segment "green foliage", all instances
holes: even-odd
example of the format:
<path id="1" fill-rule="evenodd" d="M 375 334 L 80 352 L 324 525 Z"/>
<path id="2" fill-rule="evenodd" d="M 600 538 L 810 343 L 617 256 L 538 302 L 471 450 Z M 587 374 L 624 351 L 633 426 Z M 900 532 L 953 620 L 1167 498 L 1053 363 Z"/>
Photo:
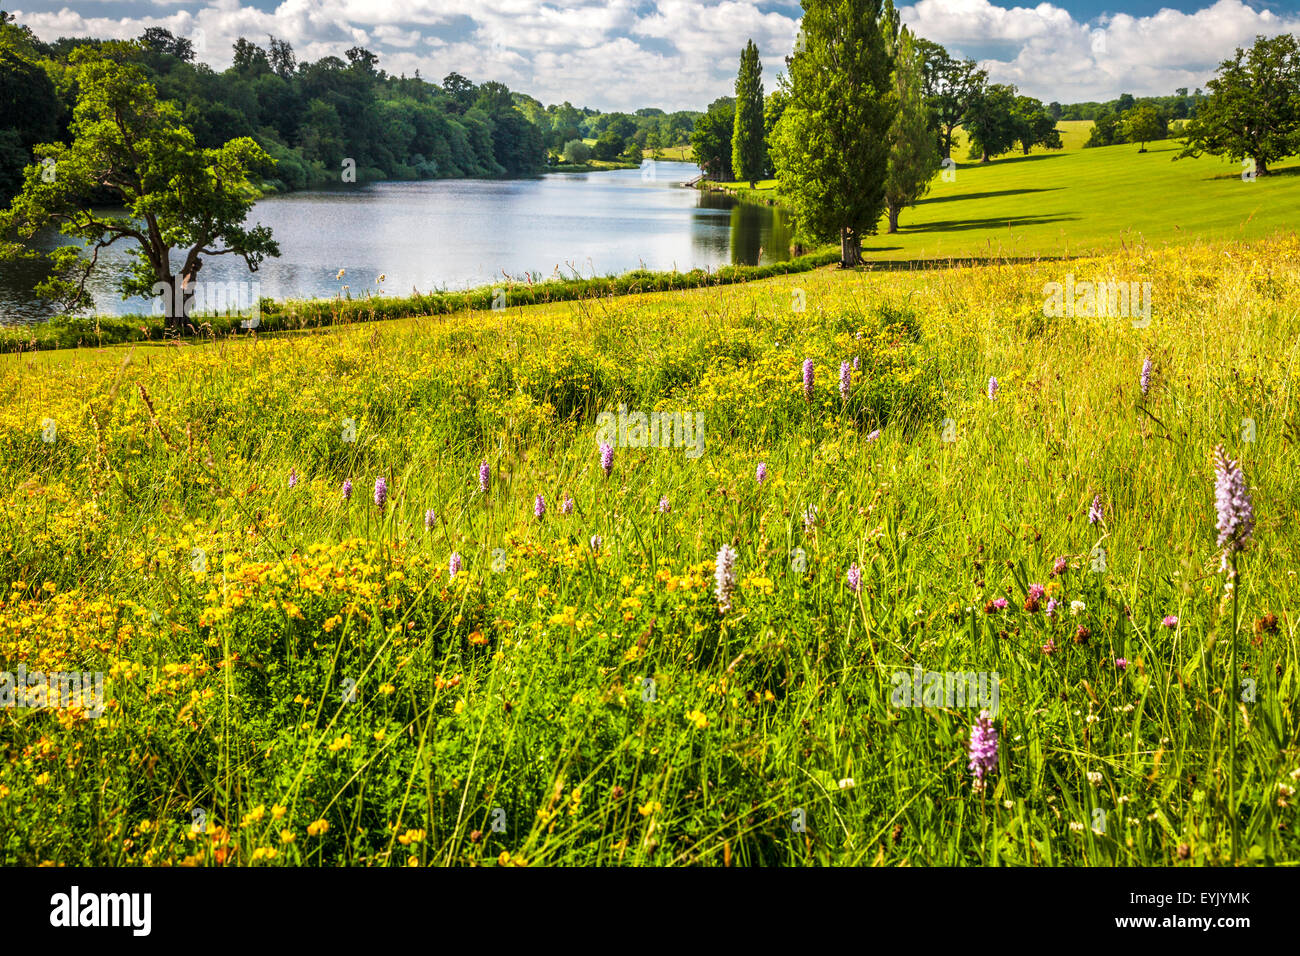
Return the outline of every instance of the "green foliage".
<path id="1" fill-rule="evenodd" d="M 1040 145 L 1050 149 L 1061 149 L 1063 145 L 1057 126 L 1057 121 L 1049 109 L 1035 98 L 1024 96 L 1017 96 L 1013 111 L 1016 127 L 1016 137 L 1022 147 L 1024 155 L 1028 155 L 1033 147 Z"/>
<path id="2" fill-rule="evenodd" d="M 61 246 L 45 257 L 54 270 L 36 289 L 71 310 L 90 304 L 85 286 L 103 248 L 125 239 L 133 240 L 131 266 L 118 285 L 123 297 L 166 292 L 166 314 L 177 328 L 184 316 L 184 290 L 190 289 L 206 256 L 238 254 L 254 272 L 264 257 L 280 253 L 266 226 L 244 227 L 245 217 L 259 193 L 249 177 L 254 170 L 269 169 L 272 159 L 250 138 L 235 139 L 218 149 L 200 149 L 173 104 L 161 102 L 139 68 L 84 50 L 72 55 L 79 93 L 71 128 L 72 144 L 44 144 L 36 150 L 42 161 L 27 168 L 22 192 L 0 216 L 0 258 L 42 259 L 29 243 L 45 225 L 56 224 L 63 235 L 83 241 L 87 255 L 82 255 L 77 245 Z M 123 216 L 99 209 L 105 197 L 126 210 Z M 178 274 L 172 271 L 171 250 L 180 250 L 184 258 Z"/>
<path id="3" fill-rule="evenodd" d="M 930 114 L 930 125 L 937 137 L 942 158 L 950 158 L 955 131 L 987 83 L 987 74 L 972 59 L 954 60 L 941 45 L 919 37 L 916 42 L 924 63 L 923 72 L 924 91 Z"/>
<path id="4" fill-rule="evenodd" d="M 723 97 L 713 102 L 695 124 L 691 137 L 694 163 L 710 178 L 721 179 L 730 174 L 733 155 L 732 139 L 735 123 L 735 101 L 729 97 Z"/>
<path id="5" fill-rule="evenodd" d="M 626 144 L 623 138 L 612 129 L 608 129 L 598 137 L 595 144 L 592 148 L 592 153 L 595 159 L 606 161 L 614 161 L 618 160 L 626 148 Z"/>
<path id="6" fill-rule="evenodd" d="M 735 180 L 753 183 L 762 177 L 767 165 L 767 152 L 765 140 L 764 103 L 761 65 L 758 48 L 750 39 L 741 54 L 739 71 L 735 86 L 735 109 L 732 142 L 731 170 Z"/>
<path id="7" fill-rule="evenodd" d="M 884 187 L 889 151 L 888 135 L 898 108 L 891 80 L 893 61 L 886 47 L 885 25 L 888 14 L 879 0 L 805 0 L 800 44 L 789 61 L 789 103 L 782 116 L 772 153 L 782 196 L 791 207 L 801 234 L 823 241 L 840 240 L 842 263 L 848 267 L 861 262 L 861 237 L 873 231 L 884 206 Z"/>
<path id="8" fill-rule="evenodd" d="M 898 111 L 890 133 L 890 148 L 885 186 L 885 200 L 890 233 L 897 232 L 899 214 L 903 208 L 912 204 L 926 192 L 940 165 L 938 146 L 929 124 L 929 114 L 923 91 L 923 64 L 912 33 L 902 27 L 895 42 L 894 84 L 898 99 Z"/>
<path id="9" fill-rule="evenodd" d="M 1167 131 L 1167 123 L 1154 106 L 1146 105 L 1134 107 L 1126 114 L 1123 123 L 1124 136 L 1128 142 L 1139 144 L 1143 152 L 1147 142 L 1164 138 Z"/>
<path id="10" fill-rule="evenodd" d="M 1259 37 L 1249 52 L 1238 48 L 1234 57 L 1221 63 L 1216 75 L 1208 84 L 1211 94 L 1185 128 L 1186 147 L 1180 156 L 1195 156 L 1205 153 L 1222 156 L 1235 161 L 1253 159 L 1257 175 L 1269 175 L 1269 164 L 1300 151 L 1300 47 L 1294 35 L 1283 34 L 1272 38 Z"/>
<path id="11" fill-rule="evenodd" d="M 970 138 L 971 146 L 970 158 L 986 162 L 1012 149 L 1020 138 L 1021 126 L 1015 114 L 1017 93 L 1015 87 L 1003 84 L 993 84 L 982 90 L 973 100 L 963 121 L 963 125 Z"/>
<path id="12" fill-rule="evenodd" d="M 574 164 L 584 164 L 592 157 L 592 149 L 582 139 L 572 139 L 565 144 L 563 150 L 563 157 L 566 162 Z"/>

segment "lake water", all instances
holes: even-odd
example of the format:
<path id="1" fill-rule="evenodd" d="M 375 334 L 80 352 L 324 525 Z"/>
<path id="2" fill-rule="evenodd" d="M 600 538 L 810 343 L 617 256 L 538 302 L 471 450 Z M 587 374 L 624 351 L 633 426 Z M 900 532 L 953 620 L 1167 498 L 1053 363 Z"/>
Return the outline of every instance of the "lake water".
<path id="1" fill-rule="evenodd" d="M 269 197 L 255 204 L 248 221 L 270 226 L 281 248 L 281 258 L 268 260 L 252 276 L 237 256 L 208 257 L 199 278 L 212 283 L 255 282 L 258 294 L 275 299 L 337 297 L 345 284 L 353 297 L 381 288 L 388 295 L 488 285 L 506 276 L 613 275 L 636 269 L 667 270 L 787 260 L 793 233 L 783 213 L 775 207 L 738 203 L 728 195 L 682 187 L 699 172 L 692 164 L 658 162 L 638 170 L 551 174 L 524 180 L 450 180 L 371 184 Z M 49 317 L 52 309 L 30 292 L 41 273 L 24 264 L 0 263 L 0 322 L 30 322 Z M 140 297 L 123 301 L 113 287 L 127 260 L 125 248 L 111 247 L 103 253 L 91 286 L 97 311 L 104 314 L 150 313 L 153 303 Z M 41 239 L 52 244 L 63 239 L 53 232 Z"/>

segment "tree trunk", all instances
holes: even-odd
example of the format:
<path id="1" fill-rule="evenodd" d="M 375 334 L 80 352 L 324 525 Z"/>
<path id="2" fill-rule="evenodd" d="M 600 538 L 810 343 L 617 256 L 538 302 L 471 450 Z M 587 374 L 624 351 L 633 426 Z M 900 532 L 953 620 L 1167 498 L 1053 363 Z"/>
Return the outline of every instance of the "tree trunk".
<path id="1" fill-rule="evenodd" d="M 1255 160 L 1255 169 L 1257 178 L 1270 175 L 1266 161 L 1253 157 Z"/>
<path id="2" fill-rule="evenodd" d="M 853 229 L 846 227 L 841 230 L 841 266 L 847 268 L 861 265 L 862 261 L 860 242 L 860 237 Z"/>
<path id="3" fill-rule="evenodd" d="M 192 305 L 192 276 L 189 281 L 185 276 L 175 276 L 168 274 L 163 277 L 162 283 L 166 288 L 165 329 L 168 334 L 179 335 L 183 334 L 188 313 Z"/>
<path id="4" fill-rule="evenodd" d="M 901 210 L 901 206 L 892 203 L 887 205 L 888 221 L 888 234 L 894 234 L 898 232 L 898 220 Z"/>
<path id="5" fill-rule="evenodd" d="M 988 151 L 984 149 L 982 156 L 981 163 L 986 164 L 990 162 L 990 157 Z"/>

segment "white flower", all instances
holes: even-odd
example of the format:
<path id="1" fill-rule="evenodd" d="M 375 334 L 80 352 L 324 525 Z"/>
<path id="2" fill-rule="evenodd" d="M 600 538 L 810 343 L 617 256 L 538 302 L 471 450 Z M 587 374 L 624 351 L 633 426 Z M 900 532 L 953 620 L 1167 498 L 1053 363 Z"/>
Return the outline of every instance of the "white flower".
<path id="1" fill-rule="evenodd" d="M 1072 616 L 1077 616 L 1087 609 L 1084 602 L 1080 600 L 1073 600 L 1070 605 L 1070 609 Z"/>
<path id="2" fill-rule="evenodd" d="M 1086 774 L 1087 779 L 1089 784 L 1094 787 L 1100 786 L 1103 778 L 1101 773 L 1093 771 Z"/>
<path id="3" fill-rule="evenodd" d="M 844 778 L 838 781 L 838 785 L 840 789 L 846 789 L 853 788 L 855 784 L 853 778 Z"/>
<path id="4" fill-rule="evenodd" d="M 1075 832 L 1082 832 L 1084 829 L 1084 824 L 1077 821 L 1071 821 L 1069 824 L 1070 831 Z"/>

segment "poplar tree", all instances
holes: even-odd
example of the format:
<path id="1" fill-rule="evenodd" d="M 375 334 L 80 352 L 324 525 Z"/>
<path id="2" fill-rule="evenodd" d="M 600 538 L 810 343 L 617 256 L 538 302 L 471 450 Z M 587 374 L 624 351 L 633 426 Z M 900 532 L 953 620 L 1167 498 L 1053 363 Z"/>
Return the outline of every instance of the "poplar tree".
<path id="1" fill-rule="evenodd" d="M 752 189 L 762 176 L 766 163 L 766 149 L 764 133 L 764 100 L 761 65 L 758 49 L 751 38 L 741 54 L 739 70 L 735 86 L 735 111 L 732 141 L 732 171 L 736 181 L 748 181 Z"/>
<path id="2" fill-rule="evenodd" d="M 929 112 L 924 94 L 923 62 L 914 37 L 904 26 L 899 30 L 894 43 L 894 86 L 898 101 L 898 111 L 890 133 L 890 150 L 885 188 L 885 197 L 889 233 L 897 233 L 899 213 L 927 192 L 940 163 L 938 144 L 929 126 Z"/>
<path id="3" fill-rule="evenodd" d="M 800 233 L 813 239 L 827 242 L 840 239 L 842 267 L 860 265 L 862 237 L 874 231 L 883 211 L 889 152 L 889 132 L 898 108 L 892 85 L 892 58 L 886 46 L 885 26 L 893 14 L 892 3 L 875 0 L 803 0 L 802 41 L 788 61 L 788 104 L 779 123 L 773 153 L 781 195 L 793 211 Z"/>

